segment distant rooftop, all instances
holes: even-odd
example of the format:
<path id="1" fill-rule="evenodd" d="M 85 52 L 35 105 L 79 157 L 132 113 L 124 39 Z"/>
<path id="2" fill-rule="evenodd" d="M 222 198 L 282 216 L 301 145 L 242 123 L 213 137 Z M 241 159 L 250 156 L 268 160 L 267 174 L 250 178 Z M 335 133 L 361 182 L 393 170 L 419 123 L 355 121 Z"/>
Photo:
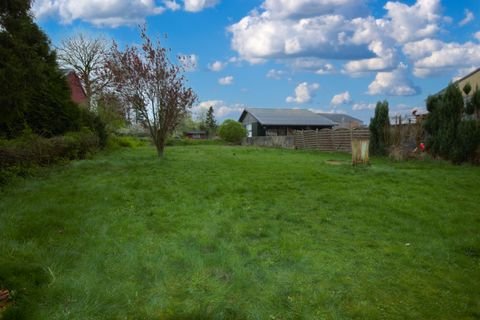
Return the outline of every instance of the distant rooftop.
<path id="1" fill-rule="evenodd" d="M 263 125 L 272 125 L 295 126 L 334 126 L 336 123 L 328 118 L 305 109 L 284 109 L 262 108 L 247 108 L 242 113 L 239 120 L 241 122 L 248 112 Z"/>

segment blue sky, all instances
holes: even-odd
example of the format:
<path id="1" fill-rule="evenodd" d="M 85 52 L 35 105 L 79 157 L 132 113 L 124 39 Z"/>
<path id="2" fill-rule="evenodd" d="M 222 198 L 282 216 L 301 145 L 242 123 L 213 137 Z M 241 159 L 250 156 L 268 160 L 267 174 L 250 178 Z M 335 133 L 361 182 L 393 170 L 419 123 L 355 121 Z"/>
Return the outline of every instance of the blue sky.
<path id="1" fill-rule="evenodd" d="M 423 109 L 426 97 L 440 90 L 452 80 L 480 67 L 480 0 L 411 0 L 391 1 L 369 0 L 77 0 L 35 0 L 33 10 L 37 22 L 57 46 L 62 39 L 80 33 L 113 39 L 121 45 L 140 43 L 137 25 L 146 22 L 151 36 L 168 35 L 165 46 L 170 47 L 173 53 L 189 55 L 197 66 L 186 74 L 190 84 L 199 96 L 199 103 L 193 108 L 196 115 L 210 106 L 214 107 L 218 119 L 237 118 L 244 107 L 304 108 L 318 111 L 346 113 L 368 122 L 373 115 L 375 102 L 385 99 L 389 101 L 391 114 L 409 114 L 413 108 Z"/>

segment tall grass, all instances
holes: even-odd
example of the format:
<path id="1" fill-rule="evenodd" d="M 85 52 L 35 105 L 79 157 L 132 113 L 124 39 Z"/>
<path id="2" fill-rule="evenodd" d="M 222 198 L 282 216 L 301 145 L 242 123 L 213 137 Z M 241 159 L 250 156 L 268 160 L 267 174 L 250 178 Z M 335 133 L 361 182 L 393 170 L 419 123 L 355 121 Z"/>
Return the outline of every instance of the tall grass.
<path id="1" fill-rule="evenodd" d="M 391 162 L 373 158 L 371 167 L 350 167 L 348 155 L 222 146 L 168 147 L 164 161 L 157 159 L 154 148 L 143 146 L 114 152 L 52 170 L 49 175 L 9 187 L 0 194 L 0 287 L 11 289 L 14 301 L 3 315 L 4 319 L 23 317 L 29 319 L 425 319 L 472 319 L 480 317 L 480 245 L 478 205 L 480 168 L 429 162 Z"/>

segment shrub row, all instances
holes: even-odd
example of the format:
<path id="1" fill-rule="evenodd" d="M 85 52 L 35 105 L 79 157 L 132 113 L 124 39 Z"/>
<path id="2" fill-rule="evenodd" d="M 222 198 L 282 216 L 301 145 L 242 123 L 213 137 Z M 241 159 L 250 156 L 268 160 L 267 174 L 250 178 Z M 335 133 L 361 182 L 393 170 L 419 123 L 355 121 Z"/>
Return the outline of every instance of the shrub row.
<path id="1" fill-rule="evenodd" d="M 100 140 L 97 135 L 87 129 L 81 131 L 68 133 L 63 136 L 48 138 L 41 137 L 35 134 L 27 133 L 17 139 L 5 140 L 0 140 L 0 185 L 7 183 L 13 176 L 26 176 L 36 167 L 46 166 L 67 160 L 82 159 L 86 158 L 100 148 Z"/>

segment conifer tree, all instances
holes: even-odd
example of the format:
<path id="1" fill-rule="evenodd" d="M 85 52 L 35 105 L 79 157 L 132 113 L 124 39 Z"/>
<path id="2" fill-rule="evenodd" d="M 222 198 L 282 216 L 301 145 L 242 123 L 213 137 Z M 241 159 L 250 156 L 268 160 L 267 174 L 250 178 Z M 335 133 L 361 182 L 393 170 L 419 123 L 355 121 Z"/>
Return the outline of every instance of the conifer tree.
<path id="1" fill-rule="evenodd" d="M 78 128 L 79 110 L 70 99 L 70 92 L 65 79 L 58 67 L 55 53 L 51 48 L 50 43 L 47 37 L 34 22 L 29 11 L 31 4 L 31 0 L 1 0 L 0 5 L 0 102 L 2 116 L 0 118 L 0 136 L 11 138 L 19 135 L 26 127 L 30 127 L 34 133 L 49 136 L 62 133 Z"/>

